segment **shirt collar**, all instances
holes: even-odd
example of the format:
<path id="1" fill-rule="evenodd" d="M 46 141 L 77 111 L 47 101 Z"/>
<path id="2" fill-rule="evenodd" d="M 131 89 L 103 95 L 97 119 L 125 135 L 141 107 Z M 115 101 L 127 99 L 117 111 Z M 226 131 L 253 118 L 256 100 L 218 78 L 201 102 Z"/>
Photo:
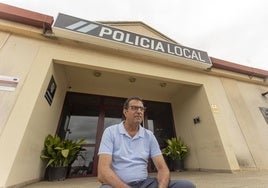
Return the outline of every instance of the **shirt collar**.
<path id="1" fill-rule="evenodd" d="M 145 132 L 144 128 L 140 125 L 139 124 L 139 128 L 138 132 L 134 137 L 134 138 L 138 136 L 139 137 L 144 137 Z M 119 125 L 119 130 L 120 134 L 123 134 L 128 135 L 128 134 L 124 127 L 124 121 L 122 121 Z"/>

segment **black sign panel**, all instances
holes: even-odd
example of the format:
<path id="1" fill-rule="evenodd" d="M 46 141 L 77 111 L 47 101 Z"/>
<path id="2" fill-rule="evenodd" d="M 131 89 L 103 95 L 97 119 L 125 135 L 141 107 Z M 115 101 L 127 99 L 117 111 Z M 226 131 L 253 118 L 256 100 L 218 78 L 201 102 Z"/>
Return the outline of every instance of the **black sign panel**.
<path id="1" fill-rule="evenodd" d="M 54 27 L 56 27 L 92 36 L 116 42 L 122 43 L 133 46 L 149 50 L 167 54 L 174 56 L 180 57 L 207 64 L 210 66 L 212 64 L 208 55 L 207 52 L 202 51 L 187 47 L 172 43 L 141 35 L 131 32 L 111 27 L 97 23 L 70 16 L 60 13 L 57 18 Z"/>
<path id="2" fill-rule="evenodd" d="M 259 107 L 260 110 L 263 116 L 266 121 L 267 125 L 268 123 L 268 108 L 263 107 Z"/>
<path id="3" fill-rule="evenodd" d="M 57 86 L 53 76 L 52 76 L 46 91 L 45 96 L 46 99 L 50 106 L 52 104 L 53 98 L 56 91 L 56 88 Z"/>

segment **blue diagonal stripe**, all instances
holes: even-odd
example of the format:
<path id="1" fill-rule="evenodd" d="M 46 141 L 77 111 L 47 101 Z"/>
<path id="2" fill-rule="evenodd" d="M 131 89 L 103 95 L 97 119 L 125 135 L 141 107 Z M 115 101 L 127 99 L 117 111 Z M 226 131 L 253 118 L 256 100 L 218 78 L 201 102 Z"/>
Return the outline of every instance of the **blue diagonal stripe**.
<path id="1" fill-rule="evenodd" d="M 65 28 L 72 30 L 73 30 L 82 26 L 88 23 L 84 21 L 80 21 L 78 22 L 77 22 L 73 24 L 66 27 Z"/>
<path id="2" fill-rule="evenodd" d="M 94 24 L 90 24 L 77 30 L 78 32 L 87 33 L 87 32 L 92 30 L 98 27 L 98 25 Z"/>

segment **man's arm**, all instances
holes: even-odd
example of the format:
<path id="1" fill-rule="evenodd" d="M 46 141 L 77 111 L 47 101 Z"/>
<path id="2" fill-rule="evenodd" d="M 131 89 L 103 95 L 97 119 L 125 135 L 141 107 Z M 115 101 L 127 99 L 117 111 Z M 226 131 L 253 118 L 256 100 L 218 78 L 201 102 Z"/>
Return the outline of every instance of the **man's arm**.
<path id="1" fill-rule="evenodd" d="M 165 161 L 162 155 L 158 155 L 158 156 L 152 158 L 153 161 L 155 166 L 156 166 L 158 172 L 157 176 L 158 182 L 158 188 L 167 188 L 170 180 L 170 173 Z"/>
<path id="2" fill-rule="evenodd" d="M 129 186 L 122 181 L 114 172 L 111 168 L 112 156 L 107 154 L 101 154 L 99 155 L 98 168 L 98 177 L 99 181 L 103 184 L 107 184 L 113 187 L 120 188 L 130 188 L 130 186 Z"/>

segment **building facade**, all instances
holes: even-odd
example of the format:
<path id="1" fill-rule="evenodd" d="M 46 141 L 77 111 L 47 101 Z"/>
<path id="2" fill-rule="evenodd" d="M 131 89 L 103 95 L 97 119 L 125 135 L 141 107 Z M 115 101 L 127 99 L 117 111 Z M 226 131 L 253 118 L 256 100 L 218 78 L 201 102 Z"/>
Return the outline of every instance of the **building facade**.
<path id="1" fill-rule="evenodd" d="M 266 140 L 268 136 L 268 94 L 268 71 L 240 65 L 211 57 L 205 52 L 183 46 L 141 22 L 93 22 L 60 13 L 55 22 L 53 17 L 37 13 L 0 3 L 0 150 L 0 187 L 17 186 L 40 180 L 44 177 L 45 167 L 40 157 L 45 137 L 49 134 L 58 134 L 65 138 L 86 138 L 87 142 L 86 161 L 77 161 L 77 166 L 88 167 L 85 171 L 78 175 L 95 176 L 97 167 L 97 151 L 101 135 L 105 127 L 121 120 L 122 102 L 130 96 L 139 96 L 143 98 L 148 109 L 145 115 L 144 126 L 154 132 L 161 146 L 167 137 L 180 136 L 191 149 L 185 165 L 187 170 L 208 170 L 224 172 L 232 172 L 242 170 L 268 169 L 268 144 Z"/>

